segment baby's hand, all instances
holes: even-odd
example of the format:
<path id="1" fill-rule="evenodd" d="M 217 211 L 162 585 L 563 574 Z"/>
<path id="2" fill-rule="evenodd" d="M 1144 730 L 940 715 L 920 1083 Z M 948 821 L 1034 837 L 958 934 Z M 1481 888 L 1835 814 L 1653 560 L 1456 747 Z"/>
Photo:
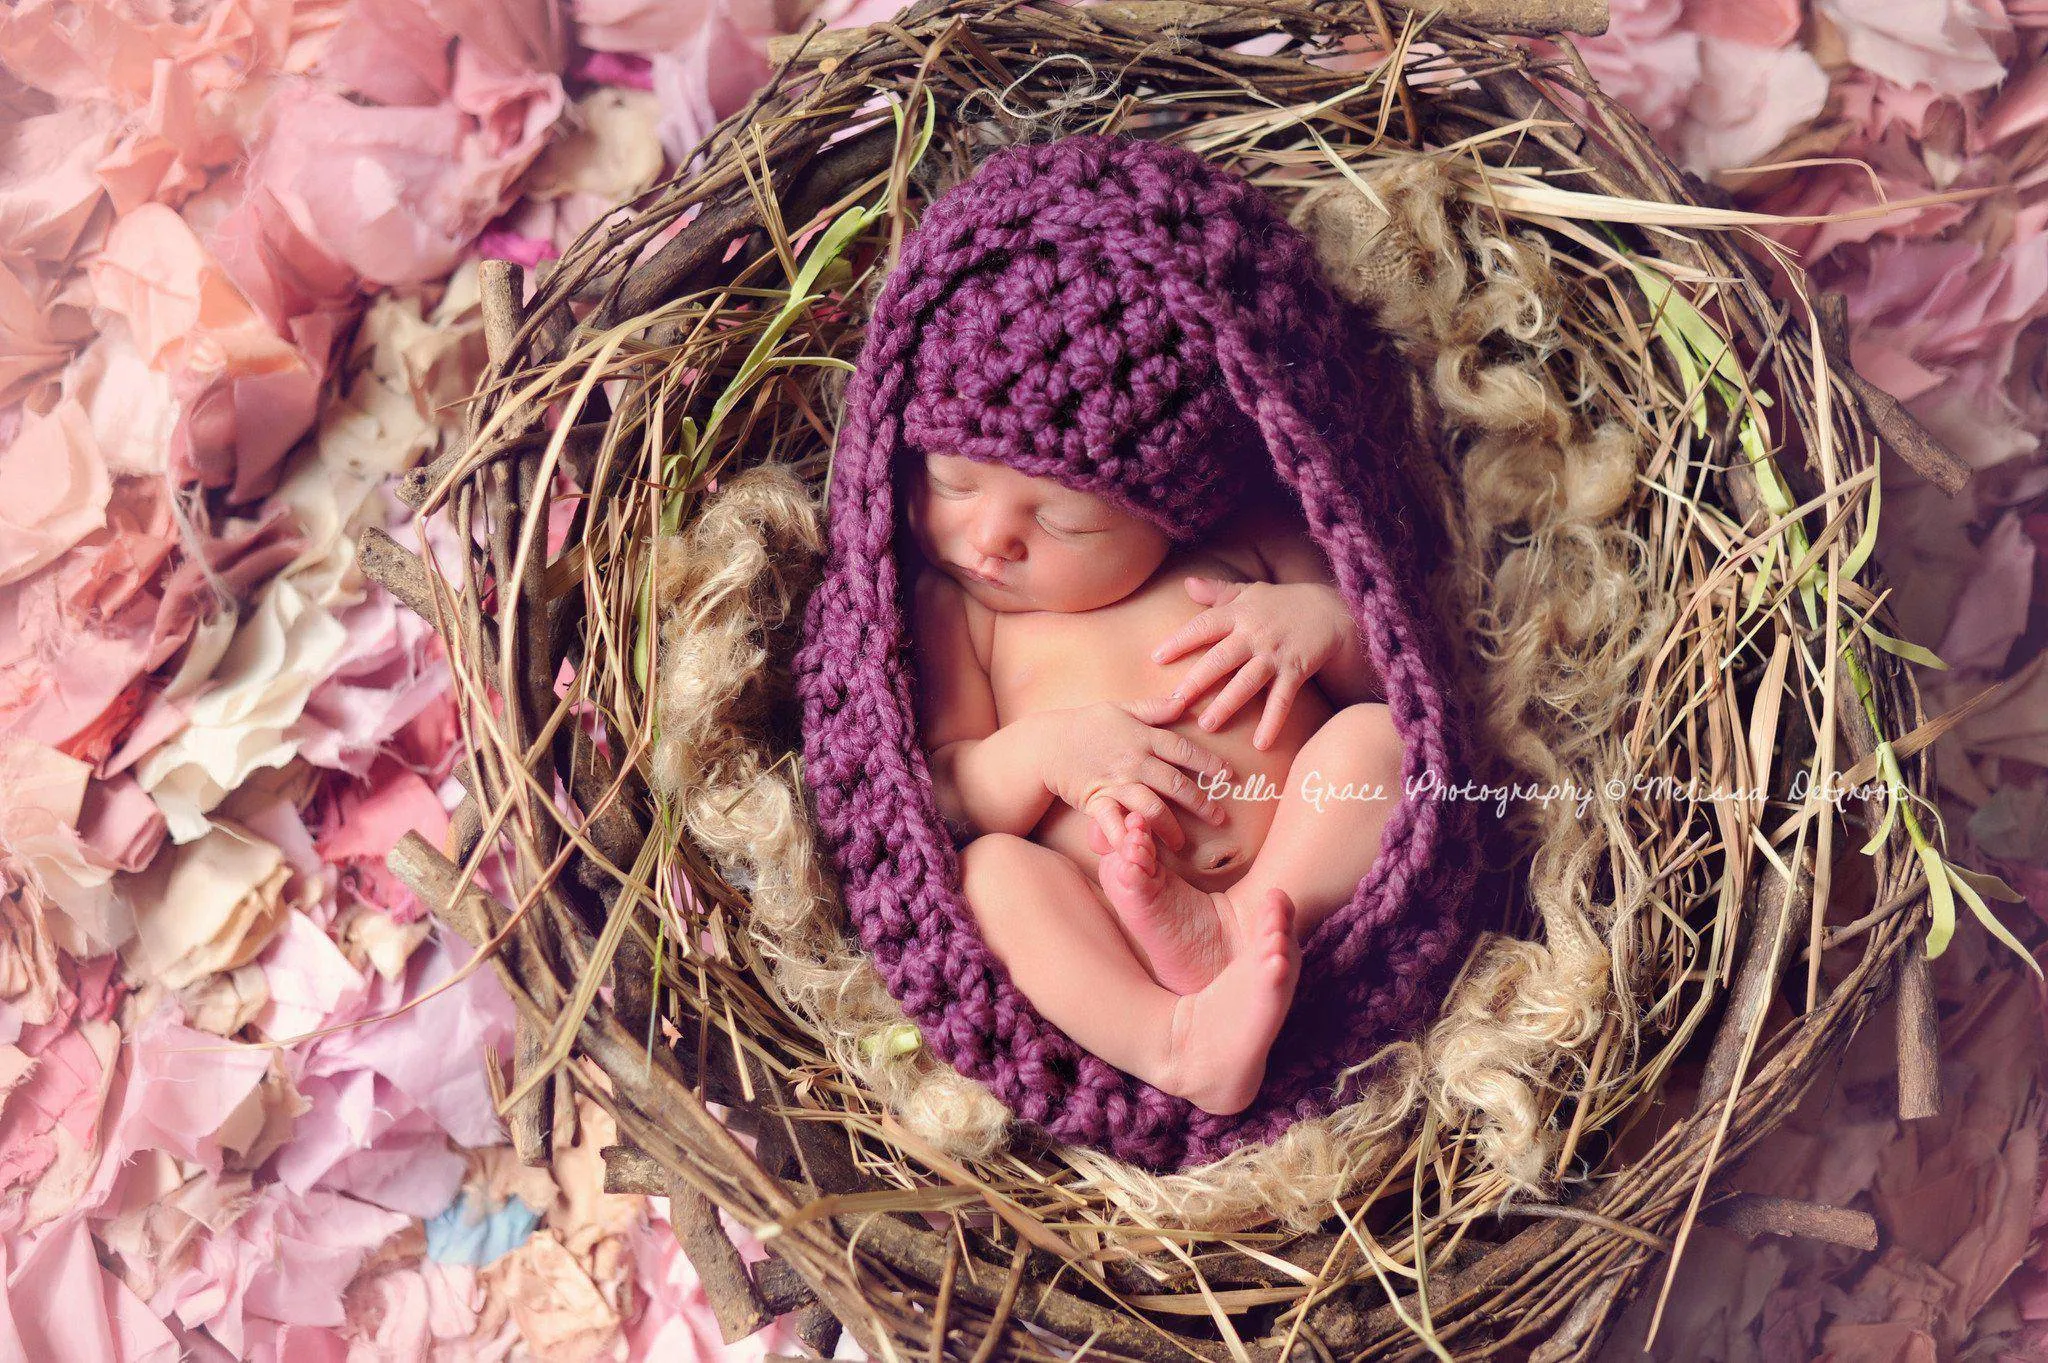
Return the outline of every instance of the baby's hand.
<path id="1" fill-rule="evenodd" d="M 1275 742 L 1299 688 L 1342 651 L 1346 636 L 1356 630 L 1348 608 L 1337 589 L 1318 583 L 1241 583 L 1190 575 L 1184 582 L 1190 596 L 1209 607 L 1175 631 L 1152 652 L 1153 662 L 1166 663 L 1211 640 L 1215 644 L 1184 677 L 1168 700 L 1177 706 L 1175 713 L 1224 676 L 1236 674 L 1200 717 L 1200 726 L 1213 732 L 1270 682 L 1272 689 L 1253 741 L 1263 751 Z"/>
<path id="2" fill-rule="evenodd" d="M 1033 727 L 1030 746 L 1040 779 L 1051 794 L 1086 814 L 1112 843 L 1120 840 L 1127 812 L 1139 813 L 1162 844 L 1178 850 L 1187 837 L 1165 800 L 1172 799 L 1209 821 L 1220 824 L 1226 816 L 1221 802 L 1207 792 L 1219 781 L 1228 781 L 1232 774 L 1222 758 L 1172 730 L 1155 726 L 1170 704 L 1160 699 L 1125 702 L 1106 702 L 1028 715 L 1014 722 Z"/>

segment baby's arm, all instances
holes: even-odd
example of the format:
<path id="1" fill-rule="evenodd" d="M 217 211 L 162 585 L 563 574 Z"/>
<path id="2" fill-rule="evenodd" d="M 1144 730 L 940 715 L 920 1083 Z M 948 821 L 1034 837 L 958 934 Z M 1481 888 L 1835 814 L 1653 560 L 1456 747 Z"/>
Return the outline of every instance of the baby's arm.
<path id="1" fill-rule="evenodd" d="M 1054 798 L 1032 771 L 1024 731 L 1017 725 L 999 726 L 991 680 L 975 645 L 974 604 L 950 577 L 924 569 L 912 585 L 917 709 L 921 740 L 927 750 L 938 809 L 961 843 L 979 834 L 1005 832 L 1028 837 Z"/>
<path id="2" fill-rule="evenodd" d="M 1260 498 L 1242 513 L 1240 535 L 1268 570 L 1269 580 L 1276 584 L 1315 584 L 1327 588 L 1346 608 L 1326 555 L 1305 526 L 1299 512 L 1276 498 Z M 1317 672 L 1314 680 L 1335 707 L 1385 699 L 1383 680 L 1372 664 L 1365 641 L 1356 627 L 1344 633 L 1342 649 Z"/>

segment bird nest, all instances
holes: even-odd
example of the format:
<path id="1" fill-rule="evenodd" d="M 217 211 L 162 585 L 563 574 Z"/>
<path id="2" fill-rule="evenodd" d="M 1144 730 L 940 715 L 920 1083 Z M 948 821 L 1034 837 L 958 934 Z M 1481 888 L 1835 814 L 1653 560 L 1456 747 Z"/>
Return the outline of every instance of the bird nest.
<path id="1" fill-rule="evenodd" d="M 599 221 L 529 292 L 517 266 L 484 267 L 489 364 L 462 449 L 409 476 L 401 493 L 459 546 L 436 557 L 371 533 L 361 561 L 447 639 L 471 755 L 448 849 L 408 839 L 392 863 L 452 927 L 486 950 L 520 1014 L 515 1063 L 499 1097 L 518 1147 L 536 1160 L 583 1092 L 615 1116 L 609 1186 L 661 1195 L 732 1339 L 792 1312 L 798 1337 L 828 1355 L 842 1327 L 874 1357 L 1209 1359 L 1588 1356 L 1639 1290 L 1662 1288 L 1700 1218 L 1857 1243 L 1871 1228 L 1858 1213 L 1731 1197 L 1716 1177 L 1768 1131 L 1896 990 L 1903 1115 L 1933 1110 L 1933 1013 L 1925 962 L 1976 890 L 1941 858 L 1923 718 L 1872 557 L 1881 446 L 1954 491 L 1960 467 L 1847 365 L 1840 299 L 1813 295 L 1779 246 L 1672 163 L 1590 79 L 1567 40 L 1539 52 L 1515 36 L 1599 30 L 1600 5 L 1476 0 L 1410 13 L 1390 4 L 1026 4 L 922 4 L 873 29 L 800 34 L 768 87 L 709 137 L 684 173 Z M 1433 604 L 1458 630 L 1482 764 L 1462 793 L 1491 807 L 1481 936 L 1432 1028 L 1379 1054 L 1360 1101 L 1207 1166 L 1165 1175 L 1048 1141 L 930 1053 L 848 934 L 806 805 L 789 671 L 803 599 L 818 577 L 831 444 L 868 304 L 920 208 L 999 146 L 1086 130 L 1166 138 L 1250 178 L 1310 235 L 1338 291 L 1374 307 L 1408 359 L 1429 432 L 1401 472 L 1451 546 L 1432 578 Z M 720 1212 L 770 1251 L 743 1263 Z"/>

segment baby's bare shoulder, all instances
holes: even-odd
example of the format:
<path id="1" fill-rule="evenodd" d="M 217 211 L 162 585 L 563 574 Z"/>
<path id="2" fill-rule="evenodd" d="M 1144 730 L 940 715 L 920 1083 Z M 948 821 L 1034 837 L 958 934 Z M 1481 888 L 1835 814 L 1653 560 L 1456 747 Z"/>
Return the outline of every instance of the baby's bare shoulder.
<path id="1" fill-rule="evenodd" d="M 911 624 L 913 635 L 921 640 L 934 635 L 955 645 L 965 644 L 983 671 L 989 670 L 993 613 L 974 599 L 950 576 L 921 564 L 914 572 L 911 589 L 913 618 Z"/>
<path id="2" fill-rule="evenodd" d="M 934 751 L 956 740 L 988 737 L 998 726 L 993 689 L 981 651 L 976 646 L 972 615 L 977 606 L 950 578 L 929 570 L 911 582 L 914 702 L 920 736 L 926 750 Z"/>

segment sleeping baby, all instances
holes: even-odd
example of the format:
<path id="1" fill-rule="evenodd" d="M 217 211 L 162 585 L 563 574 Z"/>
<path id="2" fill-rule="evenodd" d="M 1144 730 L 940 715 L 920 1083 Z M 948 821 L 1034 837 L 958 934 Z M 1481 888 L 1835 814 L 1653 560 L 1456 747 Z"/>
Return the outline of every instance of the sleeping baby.
<path id="1" fill-rule="evenodd" d="M 1200 538 L 1177 544 L 1158 524 L 1103 496 L 991 460 L 910 451 L 903 507 L 920 564 L 907 562 L 919 722 L 941 814 L 969 838 L 960 854 L 964 894 L 989 945 L 1044 1017 L 1110 1064 L 1216 1115 L 1251 1105 L 1295 990 L 1302 940 L 1351 898 L 1379 850 L 1382 826 L 1400 798 L 1402 748 L 1355 625 L 1318 546 L 1276 488 L 1252 495 Z"/>
<path id="2" fill-rule="evenodd" d="M 803 779 L 851 934 L 932 1053 L 1050 1138 L 1161 1170 L 1201 1165 L 1351 1100 L 1366 1061 L 1426 1026 L 1465 947 L 1477 848 L 1470 802 L 1426 797 L 1460 772 L 1464 708 L 1425 582 L 1435 519 L 1405 467 L 1426 436 L 1410 398 L 1416 376 L 1376 317 L 1333 293 L 1311 243 L 1257 184 L 1189 150 L 1129 135 L 1081 134 L 995 150 L 917 213 L 874 297 L 829 454 L 827 557 L 792 668 L 803 711 Z"/>

